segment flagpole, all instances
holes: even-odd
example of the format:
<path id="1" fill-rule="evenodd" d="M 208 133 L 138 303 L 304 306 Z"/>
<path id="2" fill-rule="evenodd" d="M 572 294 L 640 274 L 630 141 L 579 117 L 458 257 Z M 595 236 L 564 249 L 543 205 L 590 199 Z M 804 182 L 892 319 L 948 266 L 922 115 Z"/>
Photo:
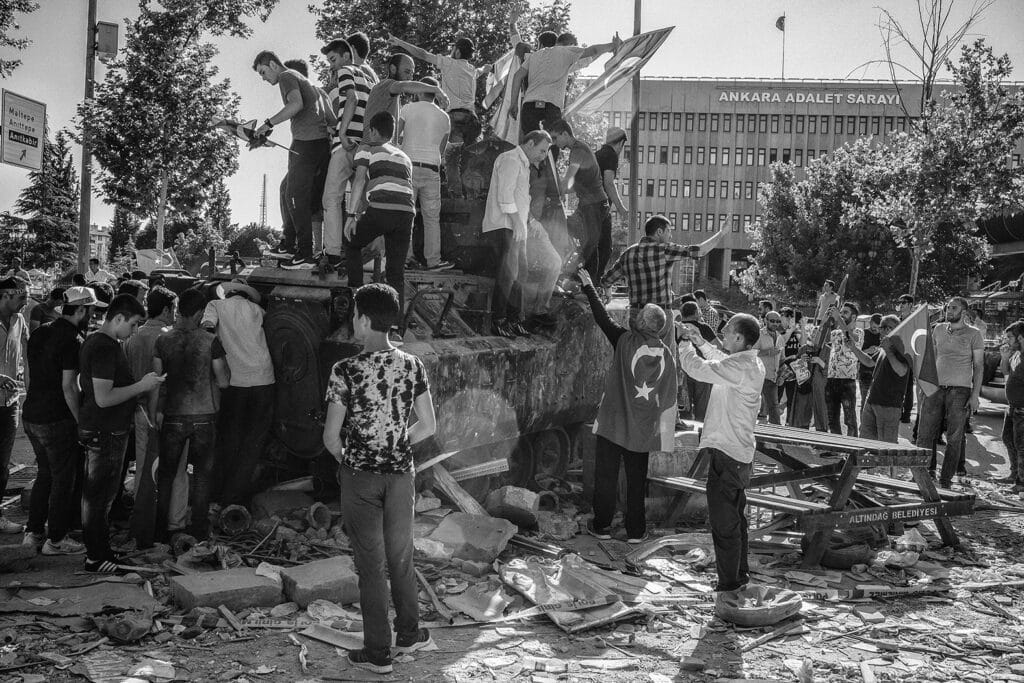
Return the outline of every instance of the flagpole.
<path id="1" fill-rule="evenodd" d="M 639 169 L 639 133 L 638 118 L 640 114 L 640 89 L 641 83 L 639 70 L 632 79 L 632 110 L 633 114 L 630 125 L 630 143 L 631 149 L 630 168 L 629 205 L 628 225 L 629 231 L 629 243 L 634 243 L 637 239 L 639 227 L 638 215 L 639 195 L 637 180 Z M 642 0 L 634 0 L 634 36 L 641 34 L 641 18 Z"/>
<path id="2" fill-rule="evenodd" d="M 785 56 L 786 34 L 786 25 L 785 18 L 786 16 L 785 13 L 781 16 L 783 17 L 782 44 L 782 67 L 781 72 L 783 81 L 785 78 Z"/>

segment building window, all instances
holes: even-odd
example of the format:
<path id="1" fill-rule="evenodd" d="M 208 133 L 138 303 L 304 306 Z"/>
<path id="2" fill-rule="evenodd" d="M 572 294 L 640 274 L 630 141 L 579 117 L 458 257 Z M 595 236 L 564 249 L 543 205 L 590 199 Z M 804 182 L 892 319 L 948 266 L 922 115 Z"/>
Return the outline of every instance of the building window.
<path id="1" fill-rule="evenodd" d="M 743 166 L 743 148 L 735 148 L 735 165 L 739 166 Z"/>
<path id="2" fill-rule="evenodd" d="M 661 112 L 661 130 L 668 131 L 669 129 L 669 120 L 670 114 L 667 112 Z"/>
<path id="3" fill-rule="evenodd" d="M 857 117 L 853 116 L 847 116 L 847 135 L 857 135 Z M 867 132 L 867 117 L 860 117 L 861 123 L 861 129 L 860 136 L 866 136 Z"/>
<path id="4" fill-rule="evenodd" d="M 639 225 L 644 225 L 644 222 L 642 214 L 639 210 L 636 213 L 638 226 Z"/>
<path id="5" fill-rule="evenodd" d="M 812 115 L 808 117 L 808 134 L 816 134 L 817 130 L 817 116 Z M 800 125 L 798 118 L 798 129 Z"/>
<path id="6" fill-rule="evenodd" d="M 720 196 L 723 200 L 728 198 L 728 189 L 729 183 L 725 179 L 720 182 Z"/>
<path id="7" fill-rule="evenodd" d="M 671 164 L 680 164 L 680 146 L 673 146 L 671 149 Z"/>
<path id="8" fill-rule="evenodd" d="M 1012 154 L 1012 168 L 1017 168 L 1021 166 L 1021 154 Z"/>
<path id="9" fill-rule="evenodd" d="M 811 149 L 807 149 L 807 160 L 808 166 L 815 158 L 815 150 Z"/>
<path id="10" fill-rule="evenodd" d="M 672 131 L 681 131 L 682 114 L 680 113 L 672 113 Z"/>
<path id="11" fill-rule="evenodd" d="M 737 200 L 741 199 L 742 189 L 742 181 L 733 181 L 733 199 Z"/>
<path id="12" fill-rule="evenodd" d="M 639 149 L 637 160 L 637 163 L 641 165 L 645 163 L 645 159 L 644 148 L 641 146 Z"/>
<path id="13" fill-rule="evenodd" d="M 645 214 L 644 219 L 645 217 L 645 222 L 650 219 L 653 215 L 653 213 L 649 211 L 648 210 Z"/>
<path id="14" fill-rule="evenodd" d="M 695 184 L 695 198 L 704 198 L 704 180 L 697 180 Z"/>
<path id="15" fill-rule="evenodd" d="M 676 179 L 672 179 L 670 182 L 670 196 L 674 198 L 678 197 L 679 181 Z"/>
<path id="16" fill-rule="evenodd" d="M 654 131 L 658 130 L 658 113 L 654 112 L 648 112 L 649 122 L 649 130 Z"/>
<path id="17" fill-rule="evenodd" d="M 835 135 L 843 135 L 843 116 L 835 116 Z"/>
<path id="18" fill-rule="evenodd" d="M 862 115 L 859 119 L 859 136 L 868 136 L 868 117 Z"/>
<path id="19" fill-rule="evenodd" d="M 613 111 L 611 117 L 611 123 L 613 127 L 621 127 L 621 116 L 619 111 Z"/>
<path id="20" fill-rule="evenodd" d="M 648 146 L 647 163 L 652 164 L 656 163 L 657 153 L 657 146 Z"/>
<path id="21" fill-rule="evenodd" d="M 782 150 L 782 163 L 790 163 L 792 157 L 790 149 L 787 148 Z"/>
<path id="22" fill-rule="evenodd" d="M 643 196 L 644 188 L 644 183 L 643 179 L 639 178 L 638 177 L 637 181 L 637 193 L 638 197 Z"/>
<path id="23" fill-rule="evenodd" d="M 791 134 L 793 131 L 793 116 L 788 114 L 784 116 L 783 123 L 783 133 L 787 134 Z"/>
<path id="24" fill-rule="evenodd" d="M 631 161 L 632 151 L 628 145 L 623 147 L 623 156 L 624 160 L 627 164 Z"/>
<path id="25" fill-rule="evenodd" d="M 644 116 L 642 112 L 636 117 L 638 120 L 638 128 L 641 132 L 646 129 L 646 116 Z"/>
<path id="26" fill-rule="evenodd" d="M 888 115 L 885 119 L 885 130 L 890 132 L 894 130 L 894 118 Z"/>
<path id="27" fill-rule="evenodd" d="M 738 233 L 740 229 L 740 216 L 737 214 L 732 214 L 732 232 Z"/>
<path id="28" fill-rule="evenodd" d="M 659 152 L 659 163 L 664 164 L 668 164 L 668 146 L 661 146 Z"/>
<path id="29" fill-rule="evenodd" d="M 717 183 L 713 180 L 709 180 L 708 183 L 707 194 L 708 198 L 713 199 L 717 197 Z"/>
<path id="30" fill-rule="evenodd" d="M 655 181 L 652 179 L 646 179 L 646 197 L 653 197 L 655 190 Z"/>
<path id="31" fill-rule="evenodd" d="M 684 149 L 684 164 L 692 164 L 693 160 L 693 148 L 690 146 L 686 146 Z"/>
<path id="32" fill-rule="evenodd" d="M 658 179 L 658 197 L 666 197 L 666 187 L 667 183 L 666 179 Z"/>
<path id="33" fill-rule="evenodd" d="M 730 148 L 726 147 L 722 147 L 722 166 L 728 166 L 730 162 Z"/>
<path id="34" fill-rule="evenodd" d="M 731 114 L 723 114 L 722 120 L 723 128 L 723 132 L 727 133 L 731 132 L 732 116 Z"/>
<path id="35" fill-rule="evenodd" d="M 750 232 L 752 228 L 751 215 L 744 215 L 743 225 L 746 232 Z"/>
<path id="36" fill-rule="evenodd" d="M 743 114 L 736 114 L 736 133 L 744 133 L 745 122 L 746 116 Z"/>
<path id="37" fill-rule="evenodd" d="M 693 219 L 693 231 L 701 231 L 702 229 L 703 214 L 699 213 L 694 213 Z"/>
<path id="38" fill-rule="evenodd" d="M 698 113 L 698 131 L 703 132 L 707 130 L 707 113 Z"/>
<path id="39" fill-rule="evenodd" d="M 703 165 L 705 162 L 705 148 L 701 146 L 697 148 L 696 164 Z"/>
<path id="40" fill-rule="evenodd" d="M 829 131 L 829 116 L 823 115 L 821 118 L 821 123 L 820 134 L 827 134 Z"/>
<path id="41" fill-rule="evenodd" d="M 828 153 L 827 150 L 819 150 L 818 155 L 819 158 L 823 157 Z"/>
<path id="42" fill-rule="evenodd" d="M 686 131 L 691 133 L 694 129 L 694 113 L 686 113 Z"/>
<path id="43" fill-rule="evenodd" d="M 754 166 L 754 148 L 746 148 L 746 166 Z"/>
<path id="44" fill-rule="evenodd" d="M 751 180 L 744 183 L 745 191 L 745 200 L 753 200 L 754 196 L 753 190 L 754 184 Z"/>
<path id="45" fill-rule="evenodd" d="M 758 129 L 761 134 L 767 133 L 768 116 L 765 114 L 759 114 L 758 117 Z"/>
<path id="46" fill-rule="evenodd" d="M 906 128 L 906 117 L 897 117 L 897 127 L 900 132 L 905 132 Z"/>
<path id="47" fill-rule="evenodd" d="M 875 116 L 871 118 L 871 134 L 876 136 L 880 134 L 880 117 Z"/>
<path id="48" fill-rule="evenodd" d="M 795 149 L 794 152 L 794 162 L 796 166 L 803 166 L 803 149 Z"/>
<path id="49" fill-rule="evenodd" d="M 680 230 L 684 231 L 688 231 L 690 226 L 689 225 L 690 222 L 688 213 L 682 213 L 680 221 Z"/>
<path id="50" fill-rule="evenodd" d="M 688 199 L 691 195 L 691 186 L 692 184 L 690 180 L 683 180 L 683 197 Z"/>
<path id="51" fill-rule="evenodd" d="M 718 151 L 716 147 L 709 147 L 709 165 L 717 165 L 717 153 Z"/>
<path id="52" fill-rule="evenodd" d="M 711 121 L 710 132 L 719 132 L 719 123 L 720 119 L 719 114 L 711 114 Z"/>
<path id="53" fill-rule="evenodd" d="M 779 115 L 771 115 L 771 133 L 776 135 L 779 131 Z"/>
<path id="54" fill-rule="evenodd" d="M 757 155 L 757 166 L 765 166 L 766 162 L 766 148 L 758 148 Z"/>
<path id="55" fill-rule="evenodd" d="M 728 218 L 727 214 L 719 214 L 718 221 L 718 230 L 725 230 L 728 225 Z"/>
<path id="56" fill-rule="evenodd" d="M 715 229 L 715 215 L 710 213 L 706 215 L 706 230 L 712 233 Z"/>
<path id="57" fill-rule="evenodd" d="M 769 164 L 774 163 L 778 160 L 777 149 L 773 148 L 768 149 L 769 155 Z"/>

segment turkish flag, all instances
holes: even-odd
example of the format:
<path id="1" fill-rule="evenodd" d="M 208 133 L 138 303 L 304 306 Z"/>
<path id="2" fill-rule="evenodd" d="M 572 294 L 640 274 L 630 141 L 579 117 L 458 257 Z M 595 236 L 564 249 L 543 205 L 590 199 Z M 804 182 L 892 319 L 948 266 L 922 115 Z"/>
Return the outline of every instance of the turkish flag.
<path id="1" fill-rule="evenodd" d="M 932 395 L 938 388 L 937 368 L 935 362 L 935 351 L 927 305 L 922 304 L 918 307 L 890 333 L 901 338 L 907 353 L 913 360 L 916 380 L 922 392 L 927 396 Z"/>

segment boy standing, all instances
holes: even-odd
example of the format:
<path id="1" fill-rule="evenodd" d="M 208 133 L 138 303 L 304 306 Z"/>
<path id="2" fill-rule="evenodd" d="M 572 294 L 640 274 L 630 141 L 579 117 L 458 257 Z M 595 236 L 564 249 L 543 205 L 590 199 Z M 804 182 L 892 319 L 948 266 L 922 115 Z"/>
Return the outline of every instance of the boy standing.
<path id="1" fill-rule="evenodd" d="M 343 518 L 352 546 L 358 576 L 363 620 L 364 648 L 348 652 L 352 665 L 380 674 L 392 672 L 392 656 L 435 647 L 427 629 L 418 627 L 418 593 L 413 564 L 414 466 L 410 446 L 432 435 L 437 428 L 425 370 L 420 360 L 391 346 L 387 332 L 400 315 L 399 294 L 389 285 L 375 283 L 360 287 L 354 295 L 353 337 L 363 342 L 363 352 L 338 362 L 332 369 L 326 396 L 328 407 L 323 439 L 325 447 L 338 460 Z M 395 647 L 391 648 L 392 632 L 388 624 L 387 575 L 390 579 L 390 590 L 395 609 Z M 418 421 L 409 426 L 410 413 L 415 413 Z"/>
<path id="2" fill-rule="evenodd" d="M 200 541 L 208 537 L 208 511 L 215 450 L 216 421 L 219 404 L 219 390 L 228 388 L 229 376 L 224 347 L 214 335 L 199 326 L 206 304 L 205 296 L 198 289 L 188 289 L 181 295 L 174 327 L 156 340 L 152 367 L 157 374 L 165 374 L 168 378 L 161 392 L 153 392 L 150 401 L 150 411 L 160 432 L 156 534 L 165 538 L 169 535 L 168 520 L 172 498 L 173 486 L 184 444 L 188 442 L 188 461 L 194 470 L 189 489 L 191 513 L 190 534 Z"/>
<path id="3" fill-rule="evenodd" d="M 82 495 L 83 538 L 86 548 L 85 571 L 111 573 L 117 572 L 120 559 L 112 551 L 109 544 L 108 516 L 112 502 L 122 482 L 122 467 L 137 397 L 151 391 L 163 382 L 163 378 L 152 371 L 137 382 L 133 381 L 127 358 L 120 343 L 128 339 L 136 330 L 146 311 L 134 296 L 123 294 L 113 298 L 106 312 L 104 322 L 98 331 L 87 338 L 81 348 L 79 365 L 82 402 L 79 414 L 79 438 L 86 451 L 85 477 Z"/>

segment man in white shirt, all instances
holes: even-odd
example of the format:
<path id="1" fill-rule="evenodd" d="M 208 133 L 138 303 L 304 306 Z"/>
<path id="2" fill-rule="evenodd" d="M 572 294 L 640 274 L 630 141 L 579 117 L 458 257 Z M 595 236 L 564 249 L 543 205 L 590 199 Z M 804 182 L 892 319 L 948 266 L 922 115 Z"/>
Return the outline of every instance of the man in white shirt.
<path id="1" fill-rule="evenodd" d="M 101 268 L 97 258 L 91 258 L 85 276 L 87 283 L 98 282 L 106 283 L 117 278 L 113 274 L 106 270 Z"/>
<path id="2" fill-rule="evenodd" d="M 447 144 L 451 128 L 449 116 L 436 103 L 434 94 L 429 92 L 417 94 L 416 101 L 402 107 L 398 127 L 397 135 L 401 148 L 412 161 L 412 175 L 411 179 L 415 201 L 419 203 L 419 212 L 423 219 L 423 258 L 426 269 L 430 271 L 448 270 L 454 265 L 441 259 L 440 228 L 441 191 L 440 166 L 443 152 Z M 438 87 L 438 83 L 433 77 L 426 77 L 421 81 Z M 413 246 L 410 240 L 409 261 L 414 262 Z"/>
<path id="3" fill-rule="evenodd" d="M 737 314 L 731 318 L 722 331 L 724 353 L 704 341 L 697 327 L 689 324 L 680 328 L 679 356 L 681 368 L 692 378 L 713 384 L 701 437 L 699 457 L 709 460 L 709 472 L 706 487 L 709 518 L 715 549 L 718 578 L 717 591 L 731 591 L 739 589 L 749 581 L 748 556 L 748 523 L 744 513 L 746 503 L 745 488 L 749 485 L 756 442 L 754 432 L 765 372 L 756 347 L 761 333 L 757 320 L 748 314 Z M 703 359 L 697 355 L 693 344 L 698 344 Z"/>
<path id="4" fill-rule="evenodd" d="M 759 416 L 767 416 L 768 421 L 773 424 L 781 424 L 778 391 L 778 386 L 776 382 L 781 351 L 784 345 L 780 346 L 782 323 L 781 315 L 775 311 L 769 311 L 764 318 L 765 325 L 761 330 L 761 334 L 757 345 L 758 355 L 765 368 L 765 376 L 762 393 L 762 411 Z"/>
<path id="5" fill-rule="evenodd" d="M 521 272 L 526 273 L 526 243 L 530 213 L 530 184 L 531 166 L 543 160 L 551 144 L 551 136 L 543 131 L 532 131 L 526 135 L 517 147 L 498 156 L 493 168 L 482 226 L 482 232 L 492 237 L 499 265 L 492 300 L 492 333 L 503 337 L 530 336 L 518 318 L 524 307 L 523 291 L 518 281 Z"/>

